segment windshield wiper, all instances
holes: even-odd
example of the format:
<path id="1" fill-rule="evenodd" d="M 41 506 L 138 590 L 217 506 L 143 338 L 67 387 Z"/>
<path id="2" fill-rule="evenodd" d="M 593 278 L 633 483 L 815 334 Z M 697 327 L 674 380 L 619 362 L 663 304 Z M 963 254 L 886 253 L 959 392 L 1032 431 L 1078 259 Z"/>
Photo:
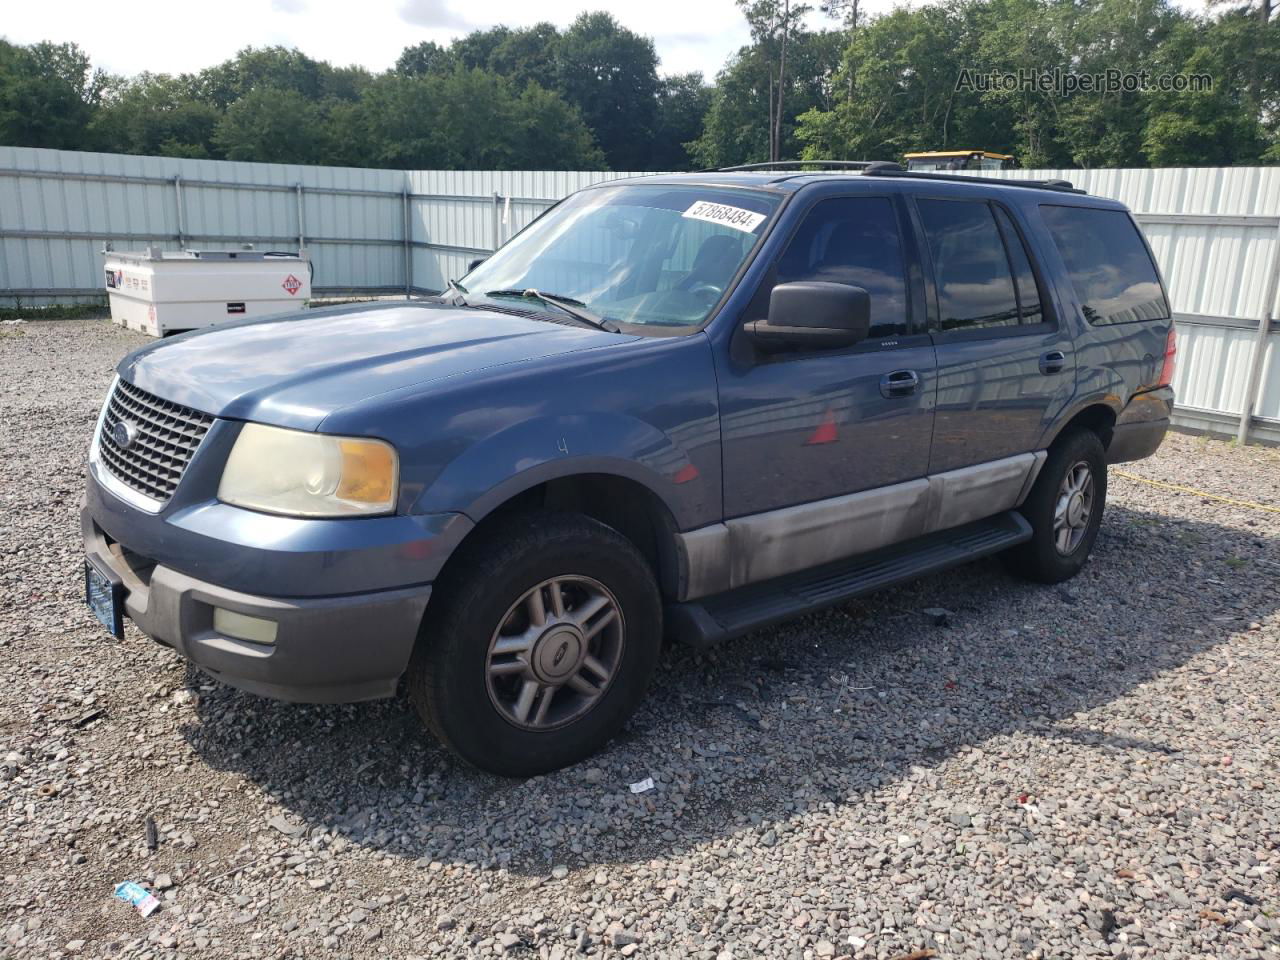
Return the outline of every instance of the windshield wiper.
<path id="1" fill-rule="evenodd" d="M 557 307 L 566 313 L 596 328 L 613 333 L 621 332 L 616 325 L 586 309 L 582 301 L 571 298 L 541 292 L 533 288 L 525 289 L 510 289 L 487 291 L 484 296 L 493 297 L 520 297 L 540 300 Z"/>
<path id="2" fill-rule="evenodd" d="M 447 293 L 451 291 L 455 294 L 454 304 L 469 306 L 465 298 L 465 294 L 469 291 L 454 279 L 448 279 L 446 287 L 444 292 Z"/>

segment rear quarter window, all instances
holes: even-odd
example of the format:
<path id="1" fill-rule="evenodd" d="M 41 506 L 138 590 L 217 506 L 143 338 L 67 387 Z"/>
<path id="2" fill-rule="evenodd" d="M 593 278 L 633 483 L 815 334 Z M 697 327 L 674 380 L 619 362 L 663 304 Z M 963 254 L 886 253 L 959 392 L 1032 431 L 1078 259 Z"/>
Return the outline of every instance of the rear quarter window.
<path id="1" fill-rule="evenodd" d="M 1070 281 L 1088 322 L 1096 326 L 1169 318 L 1170 310 L 1154 264 L 1132 219 L 1124 211 L 1053 205 L 1041 205 L 1042 217 L 1066 266 Z"/>

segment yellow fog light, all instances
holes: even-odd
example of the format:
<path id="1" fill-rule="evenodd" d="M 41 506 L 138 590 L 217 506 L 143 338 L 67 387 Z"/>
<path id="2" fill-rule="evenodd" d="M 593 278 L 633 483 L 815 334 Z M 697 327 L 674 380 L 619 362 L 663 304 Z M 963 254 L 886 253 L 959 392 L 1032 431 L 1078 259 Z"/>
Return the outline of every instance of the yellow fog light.
<path id="1" fill-rule="evenodd" d="M 213 626 L 216 632 L 227 637 L 268 645 L 275 643 L 278 625 L 275 621 L 243 614 L 230 610 L 214 607 Z"/>

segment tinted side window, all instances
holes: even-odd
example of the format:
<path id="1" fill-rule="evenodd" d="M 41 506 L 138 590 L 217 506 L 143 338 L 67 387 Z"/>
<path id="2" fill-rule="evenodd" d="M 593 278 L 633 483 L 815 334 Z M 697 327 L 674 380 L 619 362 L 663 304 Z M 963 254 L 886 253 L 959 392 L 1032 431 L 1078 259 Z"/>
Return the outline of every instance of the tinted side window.
<path id="1" fill-rule="evenodd" d="M 1167 318 L 1170 312 L 1153 263 L 1132 220 L 1123 211 L 1051 205 L 1041 206 L 1042 215 L 1066 266 L 1075 292 L 1090 324 L 1111 324 Z"/>
<path id="2" fill-rule="evenodd" d="M 918 205 L 932 258 L 943 331 L 1009 326 L 1015 326 L 1019 323 L 1018 305 L 1005 247 L 989 205 L 985 202 L 920 199 Z"/>
<path id="3" fill-rule="evenodd" d="M 892 204 L 887 198 L 873 197 L 829 198 L 820 202 L 809 212 L 777 265 L 777 283 L 811 280 L 841 283 L 863 287 L 870 295 L 871 323 L 870 339 L 904 335 L 907 330 L 907 294 L 900 230 Z"/>
<path id="4" fill-rule="evenodd" d="M 1022 324 L 1037 324 L 1044 320 L 1040 294 L 1026 249 L 1020 236 L 1007 212 L 998 206 L 994 207 L 995 215 L 1005 242 L 1013 273 Z"/>

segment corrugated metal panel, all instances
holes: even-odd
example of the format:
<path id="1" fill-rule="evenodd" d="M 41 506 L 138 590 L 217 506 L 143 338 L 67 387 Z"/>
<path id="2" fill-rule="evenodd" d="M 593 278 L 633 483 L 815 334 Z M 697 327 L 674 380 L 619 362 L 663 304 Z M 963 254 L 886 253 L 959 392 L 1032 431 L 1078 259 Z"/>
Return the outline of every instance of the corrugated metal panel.
<path id="1" fill-rule="evenodd" d="M 1196 324 L 1183 324 L 1179 330 L 1177 365 L 1174 384 L 1179 401 L 1188 406 L 1237 414 L 1241 412 L 1255 333 L 1247 329 L 1227 328 Z"/>
<path id="2" fill-rule="evenodd" d="M 180 235 L 191 249 L 212 249 L 250 242 L 259 248 L 297 249 L 299 230 L 297 184 L 303 187 L 303 216 L 318 287 L 345 289 L 403 288 L 406 283 L 402 242 L 404 172 L 130 156 L 0 146 L 0 299 L 10 290 L 84 290 L 86 294 L 101 294 L 102 244 L 110 241 L 117 250 L 153 245 L 178 249 Z M 25 303 L 69 299 L 23 296 Z"/>
<path id="3" fill-rule="evenodd" d="M 72 299 L 75 291 L 97 296 L 101 289 L 101 247 L 108 240 L 119 250 L 155 244 L 176 249 L 180 234 L 194 250 L 224 247 L 245 241 L 262 248 L 294 249 L 303 230 L 315 268 L 315 286 L 335 290 L 436 290 L 531 221 L 551 203 L 590 184 L 636 175 L 626 172 L 375 170 L 133 156 L 0 147 L 0 302 L 8 291 L 21 291 L 25 304 Z M 1265 312 L 1280 316 L 1280 303 L 1264 304 L 1280 237 L 1280 167 L 1137 170 L 1021 170 L 987 174 L 1001 177 L 1068 180 L 1092 194 L 1114 198 L 1129 206 L 1142 224 L 1168 283 L 1175 313 L 1182 317 L 1176 386 L 1182 406 L 1239 415 L 1246 387 L 1257 321 Z M 1280 336 L 1270 336 L 1256 415 L 1280 420 Z M 409 226 L 411 276 L 406 276 L 405 220 Z M 296 186 L 302 186 L 301 224 Z"/>

